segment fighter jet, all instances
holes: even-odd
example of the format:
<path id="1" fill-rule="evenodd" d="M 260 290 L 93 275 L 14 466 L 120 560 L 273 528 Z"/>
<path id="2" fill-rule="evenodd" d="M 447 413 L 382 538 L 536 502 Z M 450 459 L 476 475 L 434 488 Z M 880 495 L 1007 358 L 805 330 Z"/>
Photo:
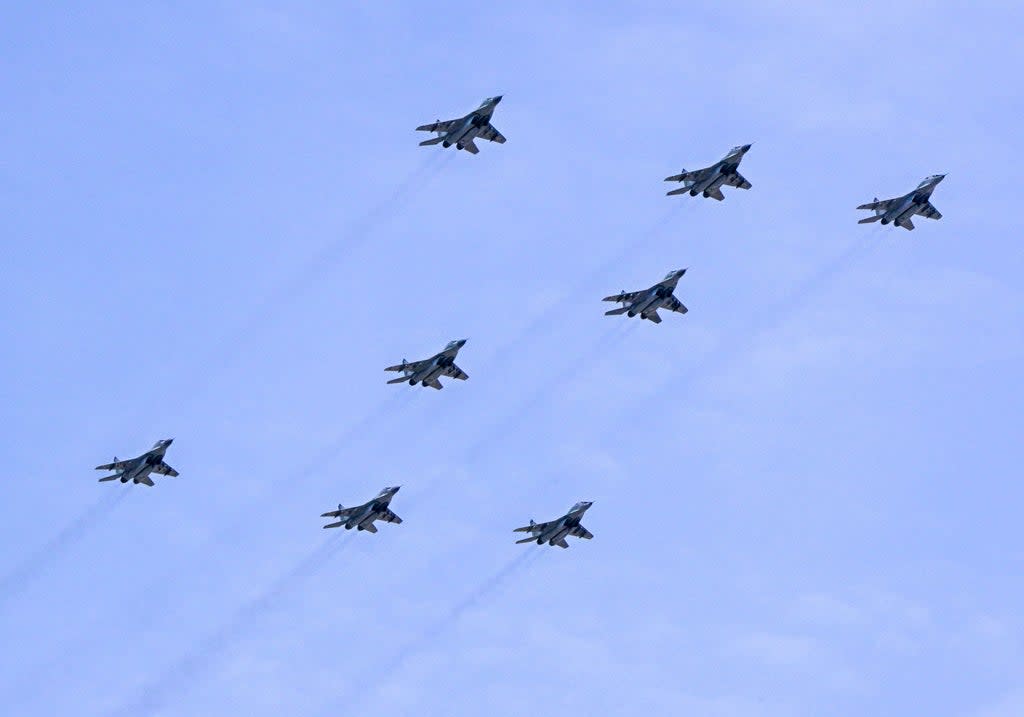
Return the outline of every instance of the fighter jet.
<path id="1" fill-rule="evenodd" d="M 874 215 L 858 221 L 859 225 L 879 221 L 884 225 L 891 223 L 912 231 L 915 227 L 912 221 L 913 216 L 918 215 L 937 220 L 943 216 L 930 202 L 930 197 L 938 183 L 944 179 L 945 175 L 931 175 L 923 180 L 912 192 L 892 199 L 880 200 L 876 197 L 874 201 L 857 207 L 860 210 L 874 210 Z"/>
<path id="2" fill-rule="evenodd" d="M 477 109 L 460 118 L 446 121 L 441 121 L 417 127 L 417 131 L 436 132 L 438 136 L 420 143 L 420 146 L 434 145 L 440 143 L 446 148 L 454 144 L 458 150 L 466 150 L 475 155 L 480 151 L 474 142 L 475 137 L 499 143 L 505 143 L 506 139 L 490 122 L 493 113 L 502 96 L 486 98 Z"/>
<path id="3" fill-rule="evenodd" d="M 119 479 L 122 483 L 126 483 L 130 480 L 135 484 L 141 483 L 151 487 L 155 485 L 149 476 L 153 473 L 174 477 L 178 476 L 179 472 L 167 464 L 163 459 L 168 447 L 172 444 L 173 439 L 164 439 L 156 442 L 149 451 L 135 458 L 120 461 L 115 457 L 112 463 L 97 466 L 96 470 L 116 471 L 115 474 L 101 478 L 98 482 L 104 482 Z"/>
<path id="4" fill-rule="evenodd" d="M 705 198 L 710 197 L 720 201 L 725 200 L 720 188 L 725 185 L 748 190 L 752 185 L 737 171 L 740 163 L 752 144 L 733 147 L 722 159 L 709 167 L 693 171 L 684 170 L 679 174 L 668 177 L 663 181 L 684 182 L 684 187 L 667 192 L 668 196 L 684 194 L 688 192 L 691 197 L 701 193 Z"/>
<path id="5" fill-rule="evenodd" d="M 536 523 L 531 519 L 529 525 L 515 529 L 514 532 L 530 532 L 530 537 L 516 541 L 517 544 L 535 542 L 539 545 L 546 543 L 551 546 L 570 547 L 564 538 L 569 535 L 590 540 L 594 535 L 581 525 L 582 516 L 593 504 L 589 501 L 582 501 L 577 503 L 562 517 L 552 521 L 543 523 Z"/>
<path id="6" fill-rule="evenodd" d="M 645 290 L 630 292 L 623 291 L 616 295 L 604 297 L 603 301 L 623 303 L 622 307 L 607 311 L 604 315 L 620 315 L 624 313 L 629 317 L 633 317 L 639 314 L 642 319 L 646 319 L 656 323 L 661 323 L 662 319 L 658 313 L 658 308 L 662 308 L 684 314 L 689 311 L 673 294 L 678 281 L 685 273 L 686 269 L 670 271 L 662 281 Z"/>
<path id="7" fill-rule="evenodd" d="M 404 358 L 401 364 L 388 367 L 384 371 L 401 371 L 404 376 L 387 381 L 388 385 L 408 381 L 409 385 L 414 386 L 418 383 L 439 390 L 444 388 L 438 379 L 441 375 L 465 381 L 469 376 L 453 362 L 459 351 L 466 342 L 466 338 L 449 342 L 443 350 L 428 359 L 408 363 Z"/>
<path id="8" fill-rule="evenodd" d="M 354 528 L 360 531 L 367 531 L 375 534 L 378 530 L 373 521 L 381 520 L 386 522 L 399 524 L 403 522 L 401 518 L 389 509 L 390 502 L 401 486 L 386 487 L 373 499 L 357 507 L 345 508 L 339 503 L 337 510 L 326 512 L 321 517 L 340 518 L 336 521 L 322 527 L 326 529 L 344 526 L 347 531 Z"/>

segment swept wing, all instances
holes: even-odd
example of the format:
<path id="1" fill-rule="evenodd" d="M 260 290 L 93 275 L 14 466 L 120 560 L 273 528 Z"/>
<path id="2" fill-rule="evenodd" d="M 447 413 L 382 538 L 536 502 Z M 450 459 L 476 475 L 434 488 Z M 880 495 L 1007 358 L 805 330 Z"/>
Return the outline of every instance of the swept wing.
<path id="1" fill-rule="evenodd" d="M 506 139 L 493 125 L 489 124 L 481 130 L 477 136 L 483 139 L 493 142 L 502 143 L 506 143 Z"/>
<path id="2" fill-rule="evenodd" d="M 451 131 L 458 123 L 462 121 L 461 118 L 444 121 L 439 121 L 417 127 L 415 131 L 421 131 L 447 133 Z"/>

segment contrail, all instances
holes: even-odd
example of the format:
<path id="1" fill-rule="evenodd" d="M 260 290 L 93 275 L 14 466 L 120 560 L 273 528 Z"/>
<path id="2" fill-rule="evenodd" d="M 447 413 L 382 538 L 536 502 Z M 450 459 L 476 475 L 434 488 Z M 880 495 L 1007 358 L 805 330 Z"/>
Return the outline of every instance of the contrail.
<path id="1" fill-rule="evenodd" d="M 336 238 L 314 253 L 307 262 L 257 303 L 233 330 L 227 331 L 205 360 L 180 382 L 174 382 L 169 395 L 177 401 L 176 409 L 179 413 L 193 401 L 205 394 L 216 378 L 234 362 L 265 326 L 273 322 L 292 301 L 309 288 L 322 282 L 348 254 L 368 240 L 376 229 L 394 216 L 398 206 L 413 190 L 426 187 L 451 160 L 453 155 L 446 153 L 431 153 L 420 162 L 392 192 L 361 215 L 354 218 L 351 225 Z M 137 423 L 148 417 L 152 403 L 146 403 Z M 169 401 L 155 401 L 166 405 Z"/>
<path id="2" fill-rule="evenodd" d="M 398 391 L 381 402 L 378 407 L 341 432 L 336 439 L 319 451 L 312 460 L 295 473 L 273 482 L 267 494 L 257 499 L 265 502 L 276 498 L 310 477 L 325 463 L 335 458 L 349 443 L 378 418 L 394 408 L 401 408 L 416 400 L 416 391 Z M 38 684 L 40 676 L 59 671 L 70 658 L 81 653 L 77 646 L 90 647 L 92 642 L 87 631 L 75 642 L 65 641 L 58 653 L 40 662 L 33 668 L 25 671 L 25 675 L 10 685 L 5 692 L 9 694 L 27 684 Z M 173 593 L 168 586 L 172 586 L 176 568 L 169 566 L 167 570 L 137 593 L 136 601 L 144 598 L 151 608 L 146 615 L 154 617 L 162 613 L 164 604 L 172 598 Z M 239 512 L 236 519 L 225 524 L 198 549 L 209 555 L 211 550 L 228 538 L 238 534 L 238 530 L 246 520 L 251 507 L 247 507 L 244 512 Z"/>
<path id="3" fill-rule="evenodd" d="M 20 593 L 41 573 L 84 536 L 119 504 L 123 501 L 131 489 L 124 487 L 107 492 L 81 514 L 62 529 L 41 548 L 23 560 L 0 580 L 0 604 Z"/>
<path id="4" fill-rule="evenodd" d="M 637 234 L 633 239 L 603 261 L 569 289 L 564 296 L 552 302 L 544 309 L 525 327 L 516 335 L 494 351 L 480 363 L 487 366 L 494 360 L 511 353 L 516 346 L 532 335 L 544 324 L 563 312 L 570 301 L 587 290 L 592 282 L 620 264 L 631 255 L 641 250 L 687 208 L 694 206 L 688 203 L 684 205 L 678 204 L 660 217 L 654 224 L 644 231 Z"/>
<path id="5" fill-rule="evenodd" d="M 340 704 L 344 704 L 349 711 L 363 698 L 372 696 L 385 681 L 394 677 L 408 659 L 431 648 L 437 639 L 456 624 L 466 614 L 499 588 L 518 571 L 536 561 L 543 551 L 542 549 L 527 549 L 516 556 L 483 581 L 442 616 L 436 620 L 392 655 L 367 672 L 366 676 L 353 681 L 353 685 L 359 692 L 341 699 Z M 324 709 L 324 715 L 330 710 Z"/>
<path id="6" fill-rule="evenodd" d="M 873 250 L 875 244 L 866 243 L 863 239 L 859 239 L 797 284 L 768 310 L 763 312 L 736 331 L 724 337 L 712 351 L 704 357 L 696 367 L 686 369 L 686 375 L 682 379 L 677 375 L 672 376 L 664 385 L 677 388 L 682 382 L 691 385 L 701 378 L 725 366 L 753 347 L 762 334 L 779 325 L 802 308 L 810 298 L 855 264 L 857 259 Z"/>
<path id="7" fill-rule="evenodd" d="M 352 538 L 352 534 L 337 534 L 328 538 L 313 551 L 276 580 L 258 597 L 238 610 L 224 626 L 201 641 L 160 676 L 143 687 L 136 699 L 107 714 L 128 717 L 152 714 L 166 705 L 170 697 L 179 694 L 199 680 L 201 675 L 209 671 L 210 664 L 243 635 L 247 628 L 275 605 L 282 596 L 313 575 Z"/>

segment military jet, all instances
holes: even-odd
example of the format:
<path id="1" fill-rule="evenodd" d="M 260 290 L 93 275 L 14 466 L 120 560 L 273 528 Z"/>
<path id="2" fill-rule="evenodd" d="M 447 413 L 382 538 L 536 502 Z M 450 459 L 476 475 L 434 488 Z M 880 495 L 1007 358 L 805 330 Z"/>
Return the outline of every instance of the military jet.
<path id="1" fill-rule="evenodd" d="M 733 147 L 722 159 L 707 168 L 691 171 L 684 170 L 679 174 L 668 177 L 663 181 L 684 182 L 684 187 L 667 192 L 668 196 L 684 194 L 688 192 L 692 197 L 701 194 L 706 198 L 710 197 L 720 201 L 725 200 L 720 188 L 725 185 L 748 190 L 752 185 L 737 171 L 740 163 L 752 144 Z"/>
<path id="2" fill-rule="evenodd" d="M 582 516 L 593 504 L 588 501 L 582 501 L 577 503 L 562 517 L 552 521 L 543 523 L 536 523 L 531 519 L 529 525 L 515 529 L 514 532 L 530 532 L 530 537 L 516 541 L 517 545 L 534 541 L 539 545 L 546 543 L 551 546 L 570 547 L 564 538 L 569 535 L 590 540 L 594 535 L 581 525 Z"/>
<path id="3" fill-rule="evenodd" d="M 458 150 L 465 150 L 475 155 L 480 151 L 474 142 L 475 137 L 499 143 L 505 143 L 506 139 L 490 122 L 493 113 L 502 96 L 486 98 L 475 110 L 460 118 L 446 121 L 441 121 L 417 127 L 416 131 L 436 132 L 439 136 L 420 142 L 420 146 L 434 145 L 439 143 L 446 148 L 454 144 Z"/>
<path id="4" fill-rule="evenodd" d="M 918 215 L 937 220 L 943 216 L 930 202 L 930 197 L 938 183 L 944 179 L 945 175 L 931 175 L 923 180 L 913 191 L 896 198 L 884 200 L 878 200 L 877 196 L 874 201 L 857 207 L 860 210 L 874 210 L 874 215 L 858 221 L 859 225 L 879 221 L 884 225 L 891 223 L 912 231 L 915 227 L 912 221 L 913 216 Z"/>
<path id="5" fill-rule="evenodd" d="M 408 363 L 404 358 L 401 364 L 388 367 L 384 371 L 399 371 L 403 373 L 402 377 L 389 380 L 387 384 L 395 384 L 408 381 L 409 385 L 414 386 L 418 383 L 439 390 L 443 388 L 442 384 L 438 380 L 440 376 L 446 376 L 457 379 L 464 380 L 468 379 L 468 375 L 453 362 L 459 351 L 466 344 L 466 338 L 449 342 L 443 350 L 428 359 Z"/>
<path id="6" fill-rule="evenodd" d="M 151 487 L 155 485 L 149 476 L 153 473 L 174 477 L 178 476 L 179 472 L 167 464 L 163 459 L 168 448 L 172 443 L 174 439 L 164 439 L 156 442 L 149 451 L 135 458 L 120 461 L 115 457 L 112 463 L 97 466 L 96 470 L 116 471 L 115 474 L 101 478 L 98 482 L 104 482 L 119 479 L 122 483 L 126 483 L 130 480 L 135 484 L 141 483 Z"/>
<path id="7" fill-rule="evenodd" d="M 401 486 L 386 487 L 373 499 L 357 507 L 345 508 L 339 503 L 337 510 L 324 513 L 321 517 L 340 518 L 336 521 L 322 527 L 326 529 L 344 526 L 346 530 L 355 529 L 372 533 L 379 532 L 373 521 L 381 520 L 386 522 L 399 524 L 403 522 L 401 518 L 389 509 L 390 502 Z"/>
<path id="8" fill-rule="evenodd" d="M 630 292 L 623 291 L 616 295 L 604 297 L 603 301 L 623 303 L 622 307 L 607 311 L 604 315 L 620 315 L 624 313 L 631 317 L 639 314 L 642 319 L 646 319 L 656 323 L 661 323 L 662 319 L 658 313 L 658 308 L 662 308 L 684 314 L 689 311 L 673 294 L 678 281 L 685 273 L 686 269 L 670 271 L 662 281 L 645 290 Z"/>

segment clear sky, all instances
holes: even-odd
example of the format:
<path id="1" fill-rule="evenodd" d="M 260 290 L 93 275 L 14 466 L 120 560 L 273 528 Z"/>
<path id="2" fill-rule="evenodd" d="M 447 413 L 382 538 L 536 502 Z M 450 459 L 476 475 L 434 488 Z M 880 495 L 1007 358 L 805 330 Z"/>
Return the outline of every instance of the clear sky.
<path id="1" fill-rule="evenodd" d="M 171 3 L 7 4 L 0 13 L 0 211 L 2 225 L 0 454 L 6 477 L 0 522 L 0 713 L 13 715 L 558 714 L 774 717 L 893 715 L 1016 717 L 1024 713 L 1024 540 L 1020 532 L 1024 248 L 1019 223 L 1024 11 L 1018 2 L 738 2 L 722 3 Z M 508 144 L 482 143 L 479 156 L 418 146 L 417 124 L 459 116 L 489 95 L 505 95 L 493 119 Z M 856 204 L 904 193 L 931 173 L 948 173 L 932 199 L 945 218 L 905 230 L 857 225 Z M 741 168 L 753 189 L 727 190 L 725 202 L 665 196 L 663 177 L 714 162 L 733 144 L 754 143 Z M 679 267 L 689 267 L 676 292 L 691 312 L 656 325 L 603 315 L 602 295 L 645 287 Z M 453 338 L 469 339 L 458 360 L 470 377 L 439 392 L 385 384 L 384 365 L 429 356 Z M 176 439 L 166 458 L 182 475 L 149 488 L 97 482 L 93 465 L 138 454 L 165 436 Z M 371 535 L 321 531 L 320 512 L 364 501 L 391 484 L 403 485 L 391 506 L 406 521 Z M 596 536 L 564 550 L 514 545 L 514 526 L 558 516 L 579 499 L 595 501 L 584 523 Z"/>

